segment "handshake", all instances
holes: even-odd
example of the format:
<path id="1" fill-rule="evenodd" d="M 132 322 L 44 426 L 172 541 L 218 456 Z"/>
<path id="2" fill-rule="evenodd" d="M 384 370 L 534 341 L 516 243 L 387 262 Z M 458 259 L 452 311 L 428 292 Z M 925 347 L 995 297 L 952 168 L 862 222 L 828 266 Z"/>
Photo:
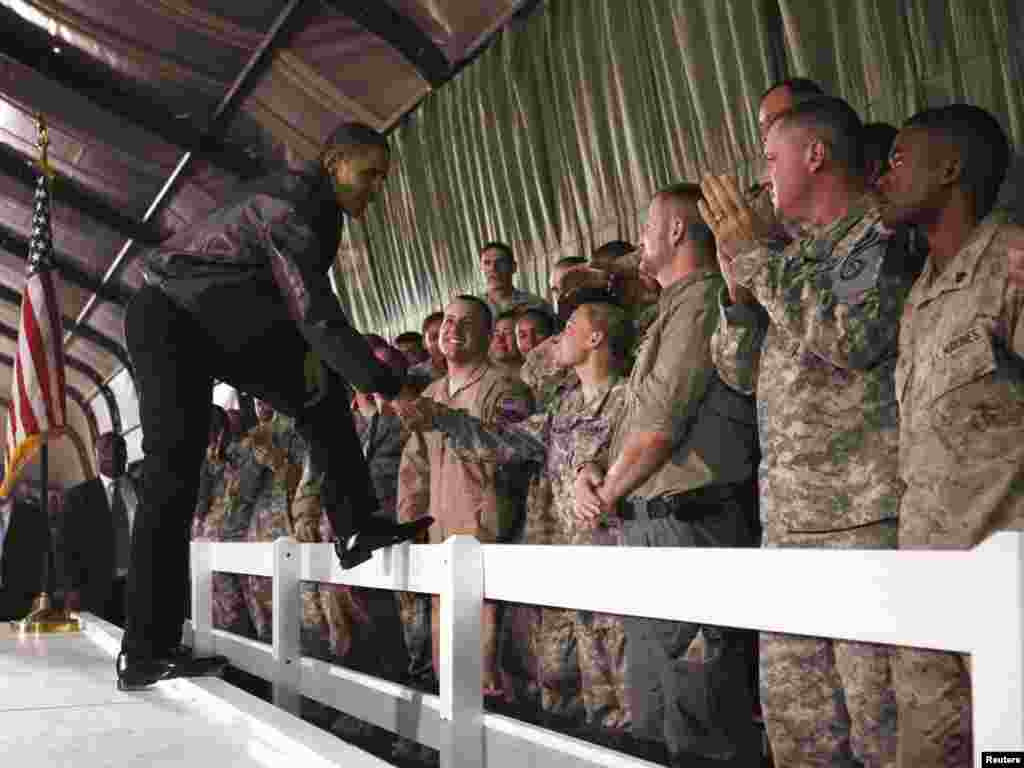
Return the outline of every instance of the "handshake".
<path id="1" fill-rule="evenodd" d="M 394 412 L 399 418 L 404 428 L 411 432 L 427 432 L 434 429 L 436 416 L 446 410 L 445 406 L 427 398 L 418 396 L 414 397 L 403 397 L 387 402 L 385 408 Z"/>

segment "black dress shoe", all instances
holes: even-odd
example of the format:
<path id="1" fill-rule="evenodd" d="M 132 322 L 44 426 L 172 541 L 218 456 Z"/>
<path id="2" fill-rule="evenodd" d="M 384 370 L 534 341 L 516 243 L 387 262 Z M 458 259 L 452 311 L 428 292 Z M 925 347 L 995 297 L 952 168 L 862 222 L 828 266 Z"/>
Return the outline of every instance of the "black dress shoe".
<path id="1" fill-rule="evenodd" d="M 382 520 L 371 520 L 360 530 L 344 541 L 336 540 L 334 546 L 342 568 L 349 569 L 357 566 L 371 559 L 373 552 L 378 549 L 391 546 L 414 539 L 424 531 L 435 521 L 430 516 L 401 524 Z"/>
<path id="2" fill-rule="evenodd" d="M 116 664 L 117 678 L 117 689 L 124 691 L 142 690 L 162 680 L 187 677 L 220 676 L 229 662 L 225 656 L 194 657 L 180 653 L 170 656 L 158 658 L 130 658 L 123 651 L 118 655 Z"/>

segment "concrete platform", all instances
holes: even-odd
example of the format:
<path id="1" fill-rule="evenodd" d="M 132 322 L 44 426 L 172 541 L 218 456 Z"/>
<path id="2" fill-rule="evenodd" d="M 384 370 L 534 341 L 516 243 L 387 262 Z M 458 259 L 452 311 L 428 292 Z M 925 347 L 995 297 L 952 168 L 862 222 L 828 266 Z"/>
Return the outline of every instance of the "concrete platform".
<path id="1" fill-rule="evenodd" d="M 173 766 L 213 766 L 217 768 L 324 767 L 379 768 L 388 764 L 267 703 L 214 678 L 165 681 L 144 692 L 119 692 L 115 686 L 114 659 L 120 644 L 120 629 L 85 613 L 82 633 L 19 637 L 4 623 L 0 629 L 0 753 L 6 766 L 25 768 L 158 768 Z"/>

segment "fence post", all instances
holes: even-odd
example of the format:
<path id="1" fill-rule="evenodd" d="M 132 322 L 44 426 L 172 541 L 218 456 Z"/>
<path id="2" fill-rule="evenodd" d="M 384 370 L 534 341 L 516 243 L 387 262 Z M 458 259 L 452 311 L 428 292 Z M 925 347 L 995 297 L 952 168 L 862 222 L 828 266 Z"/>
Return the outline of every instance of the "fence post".
<path id="1" fill-rule="evenodd" d="M 212 546 L 209 542 L 193 541 L 190 545 L 191 597 L 192 647 L 196 655 L 207 655 L 213 652 L 212 623 Z"/>
<path id="2" fill-rule="evenodd" d="M 985 541 L 971 553 L 975 561 L 971 569 L 973 578 L 965 596 L 975 600 L 980 612 L 974 620 L 978 635 L 971 659 L 973 730 L 975 765 L 982 766 L 981 751 L 1011 751 L 1024 749 L 1024 535 L 1017 531 L 998 533 Z"/>
<path id="3" fill-rule="evenodd" d="M 273 655 L 276 666 L 273 681 L 273 704 L 294 714 L 299 715 L 300 645 L 301 603 L 299 576 L 299 547 L 295 540 L 287 537 L 280 537 L 274 541 L 274 572 L 272 586 L 272 633 Z"/>
<path id="4" fill-rule="evenodd" d="M 475 538 L 467 536 L 452 536 L 441 547 L 445 573 L 444 591 L 441 596 L 441 620 L 440 649 L 441 653 L 440 688 L 441 709 L 440 768 L 477 768 L 483 765 L 481 617 L 483 594 L 483 558 L 481 546 Z"/>

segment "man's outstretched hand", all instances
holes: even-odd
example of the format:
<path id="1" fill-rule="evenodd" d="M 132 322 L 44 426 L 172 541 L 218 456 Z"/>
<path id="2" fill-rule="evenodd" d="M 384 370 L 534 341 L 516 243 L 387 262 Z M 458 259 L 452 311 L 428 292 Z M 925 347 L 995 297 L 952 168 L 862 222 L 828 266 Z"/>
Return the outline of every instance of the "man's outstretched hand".
<path id="1" fill-rule="evenodd" d="M 431 431 L 434 427 L 436 415 L 440 412 L 441 406 L 431 399 L 422 397 L 415 397 L 411 398 L 399 398 L 389 403 L 399 418 L 403 426 L 411 432 L 422 432 Z"/>

